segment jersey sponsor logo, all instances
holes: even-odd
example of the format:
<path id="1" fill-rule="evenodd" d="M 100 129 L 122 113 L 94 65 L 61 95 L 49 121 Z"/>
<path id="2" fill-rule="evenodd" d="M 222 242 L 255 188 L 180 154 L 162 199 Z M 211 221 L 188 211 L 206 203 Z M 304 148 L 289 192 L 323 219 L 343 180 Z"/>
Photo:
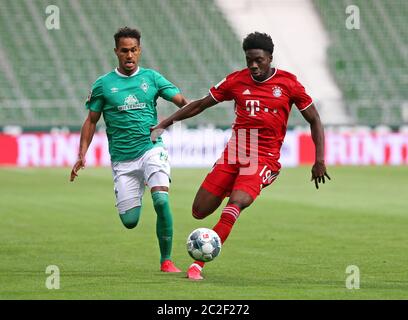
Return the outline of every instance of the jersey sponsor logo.
<path id="1" fill-rule="evenodd" d="M 246 110 L 250 112 L 249 116 L 256 116 L 255 112 L 260 110 L 260 101 L 258 100 L 245 100 Z"/>
<path id="2" fill-rule="evenodd" d="M 142 80 L 142 84 L 141 82 L 140 88 L 146 93 L 149 88 L 149 86 L 147 82 L 143 79 Z"/>
<path id="3" fill-rule="evenodd" d="M 111 91 L 111 93 L 116 93 L 120 90 L 118 88 L 114 87 L 110 89 Z"/>
<path id="4" fill-rule="evenodd" d="M 244 95 L 250 95 L 251 93 L 249 89 L 247 89 L 241 93 Z"/>
<path id="5" fill-rule="evenodd" d="M 128 95 L 130 96 L 126 97 L 125 101 L 125 105 L 129 105 L 138 104 L 139 102 L 136 96 L 134 95 Z"/>
<path id="6" fill-rule="evenodd" d="M 282 89 L 278 86 L 274 86 L 272 89 L 273 96 L 278 98 L 279 97 L 282 95 Z"/>
<path id="7" fill-rule="evenodd" d="M 146 107 L 146 103 L 139 103 L 139 101 L 135 95 L 130 95 L 125 98 L 124 105 L 119 106 L 117 107 L 119 111 L 123 111 L 137 109 L 142 109 Z"/>

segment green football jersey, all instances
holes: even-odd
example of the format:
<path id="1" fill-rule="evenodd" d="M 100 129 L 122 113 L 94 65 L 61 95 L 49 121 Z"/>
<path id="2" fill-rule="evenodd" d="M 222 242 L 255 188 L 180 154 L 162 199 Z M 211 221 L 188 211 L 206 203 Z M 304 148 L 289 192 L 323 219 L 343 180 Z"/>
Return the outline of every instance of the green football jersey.
<path id="1" fill-rule="evenodd" d="M 157 109 L 156 111 L 157 100 L 159 96 L 169 101 L 177 94 L 181 91 L 159 73 L 153 70 L 139 67 L 135 73 L 129 76 L 123 75 L 116 69 L 98 78 L 94 83 L 86 103 L 86 108 L 91 111 L 102 112 L 106 126 L 106 131 L 109 144 L 109 150 L 111 157 L 111 161 L 123 161 L 135 159 L 140 157 L 146 152 L 156 146 L 163 145 L 160 137 L 153 145 L 150 136 L 150 127 L 157 125 Z"/>

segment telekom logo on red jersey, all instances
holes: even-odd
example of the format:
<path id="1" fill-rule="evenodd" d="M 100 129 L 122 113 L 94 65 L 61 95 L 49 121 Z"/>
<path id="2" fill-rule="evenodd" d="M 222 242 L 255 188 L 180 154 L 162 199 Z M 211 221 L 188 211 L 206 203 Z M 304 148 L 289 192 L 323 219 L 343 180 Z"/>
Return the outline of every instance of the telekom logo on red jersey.
<path id="1" fill-rule="evenodd" d="M 255 111 L 259 111 L 260 110 L 259 105 L 260 107 L 260 101 L 258 100 L 245 100 L 246 110 L 250 112 L 249 116 L 256 116 Z"/>

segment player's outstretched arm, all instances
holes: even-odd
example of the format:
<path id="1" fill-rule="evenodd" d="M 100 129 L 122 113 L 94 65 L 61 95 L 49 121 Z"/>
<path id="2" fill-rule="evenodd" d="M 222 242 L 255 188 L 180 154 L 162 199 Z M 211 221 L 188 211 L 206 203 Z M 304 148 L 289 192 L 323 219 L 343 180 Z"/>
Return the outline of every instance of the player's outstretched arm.
<path id="1" fill-rule="evenodd" d="M 321 182 L 325 183 L 325 176 L 330 180 L 330 178 L 326 171 L 326 168 L 324 160 L 324 143 L 325 145 L 324 130 L 319 115 L 313 103 L 312 105 L 303 111 L 302 112 L 303 117 L 307 120 L 310 125 L 312 138 L 315 146 L 315 162 L 312 168 L 312 174 L 311 181 L 314 180 L 316 188 L 318 189 Z"/>
<path id="2" fill-rule="evenodd" d="M 219 102 L 215 101 L 210 94 L 200 99 L 192 101 L 165 119 L 155 126 L 151 128 L 152 135 L 151 136 L 152 141 L 156 140 L 158 136 L 160 136 L 163 131 L 175 122 L 178 121 L 193 117 L 208 108 L 213 106 Z"/>
<path id="3" fill-rule="evenodd" d="M 86 153 L 94 135 L 97 123 L 100 118 L 101 114 L 100 112 L 89 111 L 88 116 L 83 125 L 81 129 L 80 143 L 78 155 L 78 158 L 71 171 L 70 177 L 70 181 L 74 181 L 74 180 L 78 175 L 78 170 L 85 168 L 85 157 Z"/>
<path id="4" fill-rule="evenodd" d="M 184 106 L 188 103 L 187 99 L 181 94 L 177 94 L 172 98 L 172 102 L 178 107 L 181 108 Z"/>

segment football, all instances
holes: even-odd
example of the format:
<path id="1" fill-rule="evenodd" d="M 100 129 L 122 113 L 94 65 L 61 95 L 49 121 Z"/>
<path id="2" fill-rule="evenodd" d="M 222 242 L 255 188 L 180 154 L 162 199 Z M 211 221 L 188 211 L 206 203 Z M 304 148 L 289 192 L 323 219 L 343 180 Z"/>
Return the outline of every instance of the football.
<path id="1" fill-rule="evenodd" d="M 193 259 L 198 260 L 204 262 L 210 262 L 220 254 L 221 248 L 221 240 L 217 233 L 211 229 L 205 228 L 198 228 L 191 232 L 187 239 L 187 250 L 189 254 Z"/>

